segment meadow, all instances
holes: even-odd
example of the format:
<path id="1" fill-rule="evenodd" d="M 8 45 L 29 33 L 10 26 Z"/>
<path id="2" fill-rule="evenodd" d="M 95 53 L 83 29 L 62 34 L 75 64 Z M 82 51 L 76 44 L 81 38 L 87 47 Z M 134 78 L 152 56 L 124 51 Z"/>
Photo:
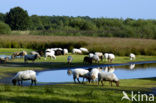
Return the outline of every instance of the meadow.
<path id="1" fill-rule="evenodd" d="M 0 35 L 0 48 L 24 48 L 38 50 L 43 50 L 43 52 L 46 48 L 59 47 L 64 48 L 68 48 L 70 52 L 72 49 L 73 48 L 77 48 L 84 47 L 88 48 L 90 52 L 92 52 L 99 51 L 104 53 L 106 52 L 110 52 L 120 56 L 128 56 L 131 52 L 137 55 L 156 55 L 156 40 L 150 39 L 143 39 L 125 38 L 112 38 L 98 37 L 94 37 L 76 36 L 38 36 L 27 34 L 23 34 L 25 35 L 19 34 L 21 35 Z"/>
<path id="2" fill-rule="evenodd" d="M 89 83 L 81 84 L 64 84 L 50 85 L 38 86 L 34 86 L 28 87 L 30 86 L 23 87 L 19 86 L 3 85 L 0 86 L 0 97 L 1 103 L 48 103 L 56 102 L 59 103 L 104 103 L 102 102 L 109 103 L 131 103 L 132 101 L 125 100 L 121 101 L 122 96 L 123 96 L 122 92 L 124 91 L 129 95 L 127 96 L 131 96 L 131 91 L 132 91 L 137 94 L 139 92 L 143 94 L 146 93 L 151 93 L 152 91 L 151 87 L 152 88 L 155 88 L 156 86 L 156 82 L 155 78 L 150 78 L 148 79 L 134 79 L 124 80 L 120 80 L 120 87 L 116 87 L 115 85 L 111 87 L 108 82 L 103 86 L 99 85 L 98 87 L 97 83 L 87 84 Z M 144 100 L 145 102 L 145 97 Z"/>

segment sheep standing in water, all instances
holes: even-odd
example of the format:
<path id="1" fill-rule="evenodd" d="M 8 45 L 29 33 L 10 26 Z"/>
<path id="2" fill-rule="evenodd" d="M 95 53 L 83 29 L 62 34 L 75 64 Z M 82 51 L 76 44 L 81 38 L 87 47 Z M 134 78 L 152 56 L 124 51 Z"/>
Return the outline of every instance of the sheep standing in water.
<path id="1" fill-rule="evenodd" d="M 98 73 L 98 86 L 99 84 L 100 80 L 103 87 L 103 84 L 104 86 L 103 81 L 109 81 L 111 84 L 112 87 L 112 82 L 116 83 L 116 86 L 119 86 L 119 80 L 115 74 L 114 73 L 106 72 L 102 72 Z"/>
<path id="2" fill-rule="evenodd" d="M 88 70 L 80 68 L 76 68 L 78 69 L 74 69 L 73 71 L 69 70 L 67 71 L 68 75 L 69 75 L 73 74 L 73 79 L 76 84 L 76 80 L 74 79 L 77 79 L 78 83 L 80 83 L 79 78 L 79 77 L 83 77 L 83 81 L 84 83 L 84 78 L 86 78 L 86 74 L 90 73 L 89 72 Z"/>
<path id="3" fill-rule="evenodd" d="M 33 55 L 25 55 L 24 58 L 24 62 L 28 62 L 26 61 L 31 60 L 33 63 L 37 58 L 37 54 Z"/>
<path id="4" fill-rule="evenodd" d="M 72 56 L 68 56 L 67 59 L 68 64 L 71 65 L 72 60 L 73 60 Z"/>
<path id="5" fill-rule="evenodd" d="M 130 54 L 130 60 L 134 60 L 136 58 L 135 54 L 131 53 Z"/>
<path id="6" fill-rule="evenodd" d="M 37 82 L 36 77 L 36 72 L 32 70 L 25 70 L 27 71 L 22 71 L 18 72 L 13 78 L 12 81 L 13 85 L 17 85 L 16 84 L 18 81 L 18 85 L 23 85 L 23 80 L 31 80 L 31 85 L 33 85 L 33 82 L 36 86 L 36 80 Z"/>

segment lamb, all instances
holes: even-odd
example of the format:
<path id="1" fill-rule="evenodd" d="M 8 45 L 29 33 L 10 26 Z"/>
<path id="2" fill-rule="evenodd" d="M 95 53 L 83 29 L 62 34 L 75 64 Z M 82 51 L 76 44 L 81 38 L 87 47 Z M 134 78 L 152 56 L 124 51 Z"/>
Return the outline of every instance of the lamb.
<path id="1" fill-rule="evenodd" d="M 82 84 L 84 82 L 84 78 L 86 78 L 89 72 L 88 70 L 80 68 L 75 69 L 73 71 L 69 70 L 67 72 L 68 76 L 69 75 L 73 74 L 73 79 L 76 84 L 76 79 L 75 81 L 76 77 L 79 84 L 80 83 L 79 78 L 79 77 L 83 77 L 83 81 Z"/>
<path id="2" fill-rule="evenodd" d="M 36 86 L 36 80 L 37 82 L 36 76 L 36 72 L 32 70 L 26 70 L 24 71 L 20 71 L 13 77 L 12 81 L 13 85 L 16 85 L 16 82 L 18 82 L 18 85 L 23 85 L 23 80 L 31 80 L 31 87 L 33 84 L 33 82 Z M 21 82 L 21 83 L 20 84 L 20 82 Z"/>
<path id="3" fill-rule="evenodd" d="M 56 59 L 55 52 L 52 50 L 46 50 L 45 57 L 45 61 L 47 57 L 50 57 Z"/>
<path id="4" fill-rule="evenodd" d="M 98 63 L 99 63 L 100 60 L 98 55 L 94 55 L 92 58 L 92 60 Z"/>
<path id="5" fill-rule="evenodd" d="M 80 48 L 81 51 L 85 53 L 88 53 L 89 52 L 87 48 Z"/>
<path id="6" fill-rule="evenodd" d="M 108 54 L 108 61 L 111 62 L 115 59 L 115 55 L 113 54 Z"/>
<path id="7" fill-rule="evenodd" d="M 35 51 L 33 51 L 29 54 L 34 55 L 36 54 L 38 56 L 36 57 L 40 59 L 41 57 L 39 53 Z"/>
<path id="8" fill-rule="evenodd" d="M 131 53 L 130 54 L 130 60 L 134 60 L 136 58 L 135 54 Z"/>
<path id="9" fill-rule="evenodd" d="M 79 49 L 74 48 L 72 51 L 73 54 L 82 54 L 82 51 Z"/>
<path id="10" fill-rule="evenodd" d="M 119 86 L 119 80 L 115 74 L 114 73 L 106 72 L 101 72 L 99 73 L 98 74 L 98 86 L 99 84 L 100 80 L 103 87 L 103 84 L 104 86 L 103 81 L 110 81 L 112 87 L 112 82 L 116 83 L 116 86 Z"/>
<path id="11" fill-rule="evenodd" d="M 71 64 L 73 58 L 71 57 L 73 56 L 68 56 L 67 60 L 69 65 Z"/>
<path id="12" fill-rule="evenodd" d="M 32 60 L 33 63 L 37 58 L 37 54 L 34 55 L 25 55 L 24 58 L 24 62 L 27 62 L 27 60 Z"/>
<path id="13" fill-rule="evenodd" d="M 87 63 L 92 64 L 92 58 L 85 56 L 83 62 L 83 63 Z"/>

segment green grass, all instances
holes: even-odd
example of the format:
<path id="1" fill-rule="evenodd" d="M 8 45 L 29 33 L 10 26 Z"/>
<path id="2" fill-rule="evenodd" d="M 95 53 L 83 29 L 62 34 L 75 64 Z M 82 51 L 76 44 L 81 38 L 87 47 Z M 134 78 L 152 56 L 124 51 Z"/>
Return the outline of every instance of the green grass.
<path id="1" fill-rule="evenodd" d="M 141 92 L 139 93 L 144 93 L 151 92 L 151 88 L 156 87 L 156 79 L 151 79 L 136 79 L 124 80 L 120 80 L 120 87 L 116 87 L 116 86 L 111 87 L 108 82 L 103 86 L 97 86 L 97 84 L 96 83 L 92 84 L 84 83 L 86 84 L 64 84 L 41 86 L 25 87 L 6 85 L 0 85 L 0 97 L 1 103 L 54 103 L 52 102 L 61 103 L 107 103 L 130 103 L 130 101 L 126 100 L 121 101 L 122 95 L 123 97 L 122 91 L 126 91 L 126 94 L 127 92 L 129 96 L 131 95 L 131 91 L 133 91 L 136 93 Z"/>

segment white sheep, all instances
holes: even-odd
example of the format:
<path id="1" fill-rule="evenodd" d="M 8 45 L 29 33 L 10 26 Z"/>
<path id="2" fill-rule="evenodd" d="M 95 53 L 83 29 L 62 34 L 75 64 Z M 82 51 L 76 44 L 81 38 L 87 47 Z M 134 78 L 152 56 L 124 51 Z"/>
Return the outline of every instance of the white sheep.
<path id="1" fill-rule="evenodd" d="M 56 59 L 55 52 L 56 51 L 50 50 L 46 50 L 45 57 L 45 61 L 47 57 L 50 57 Z"/>
<path id="2" fill-rule="evenodd" d="M 70 70 L 67 71 L 68 75 L 74 74 L 73 75 L 73 79 L 76 84 L 76 80 L 75 80 L 76 78 L 79 83 L 80 83 L 79 78 L 79 77 L 83 77 L 83 81 L 84 83 L 84 78 L 88 75 L 85 75 L 89 73 L 89 71 L 88 70 L 80 68 L 76 68 L 78 69 Z"/>
<path id="3" fill-rule="evenodd" d="M 90 73 L 91 79 L 92 80 L 94 80 L 98 79 L 98 73 L 102 71 L 101 70 L 100 68 L 93 68 Z"/>
<path id="4" fill-rule="evenodd" d="M 135 54 L 131 53 L 130 54 L 130 60 L 134 60 L 136 58 Z"/>
<path id="5" fill-rule="evenodd" d="M 71 64 L 73 58 L 71 57 L 73 56 L 68 56 L 67 59 L 68 64 Z"/>
<path id="6" fill-rule="evenodd" d="M 68 53 L 68 49 L 63 49 L 64 56 L 65 55 L 69 54 Z"/>
<path id="7" fill-rule="evenodd" d="M 111 84 L 112 87 L 112 82 L 116 83 L 116 86 L 119 86 L 119 80 L 115 74 L 114 73 L 106 72 L 102 72 L 98 73 L 98 86 L 100 81 L 101 81 L 101 84 L 104 85 L 103 82 L 104 81 L 109 81 Z"/>
<path id="8" fill-rule="evenodd" d="M 115 55 L 113 54 L 108 54 L 108 61 L 111 62 L 115 59 Z"/>
<path id="9" fill-rule="evenodd" d="M 32 70 L 27 70 L 25 71 L 21 71 L 19 72 L 13 77 L 12 81 L 13 85 L 17 85 L 16 84 L 17 81 L 19 86 L 20 85 L 22 85 L 22 81 L 25 80 L 31 80 L 31 85 L 33 85 L 33 82 L 36 86 L 36 80 L 37 82 L 36 77 L 36 72 Z M 21 84 L 20 83 L 21 81 Z"/>
<path id="10" fill-rule="evenodd" d="M 87 53 L 89 52 L 87 48 L 80 48 L 81 51 Z"/>
<path id="11" fill-rule="evenodd" d="M 74 48 L 72 51 L 73 54 L 82 54 L 82 51 L 79 49 Z"/>
<path id="12" fill-rule="evenodd" d="M 38 57 L 37 54 L 33 55 L 25 55 L 24 58 L 24 62 L 28 62 L 26 61 L 31 60 L 33 63 L 37 58 Z"/>
<path id="13" fill-rule="evenodd" d="M 105 52 L 104 57 L 106 60 L 107 62 L 108 58 L 108 53 L 106 53 Z"/>
<path id="14" fill-rule="evenodd" d="M 92 60 L 98 63 L 99 63 L 100 59 L 98 55 L 93 55 Z"/>
<path id="15" fill-rule="evenodd" d="M 91 58 L 95 55 L 93 53 L 89 53 L 88 57 L 89 56 Z"/>

